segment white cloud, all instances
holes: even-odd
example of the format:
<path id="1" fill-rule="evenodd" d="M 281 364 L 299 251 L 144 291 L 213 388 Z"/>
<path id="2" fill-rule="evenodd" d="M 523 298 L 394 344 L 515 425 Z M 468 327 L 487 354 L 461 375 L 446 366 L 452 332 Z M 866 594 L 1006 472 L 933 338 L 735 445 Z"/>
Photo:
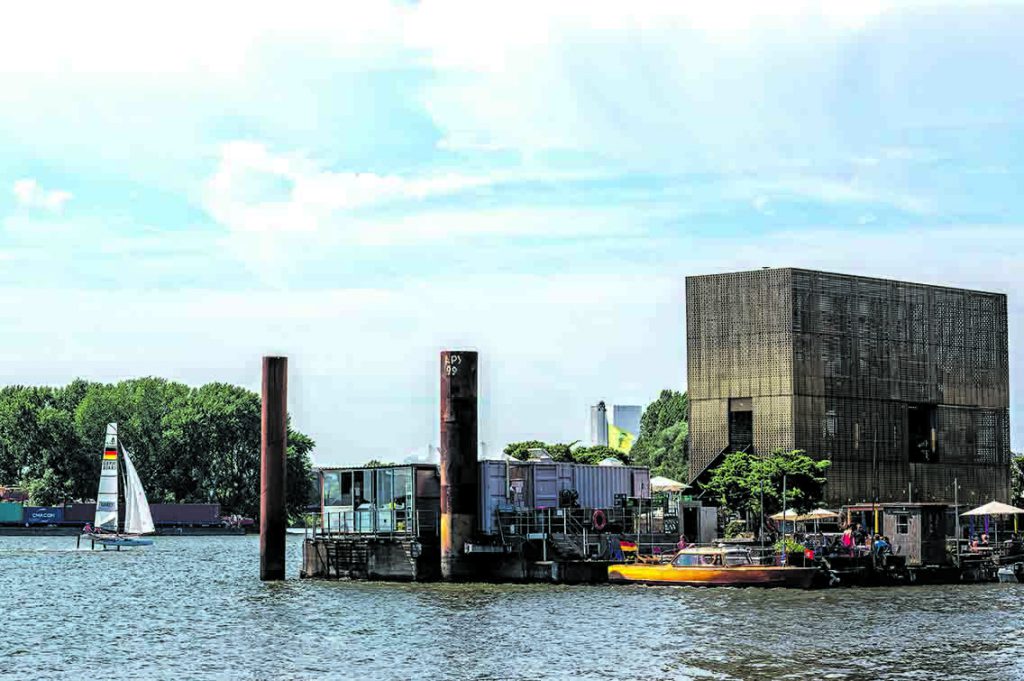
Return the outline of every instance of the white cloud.
<path id="1" fill-rule="evenodd" d="M 138 3 L 116 0 L 91 9 L 75 2 L 59 2 L 44 6 L 26 4 L 6 10 L 0 29 L 0 72 L 31 74 L 134 74 L 150 78 L 155 74 L 176 75 L 187 73 L 221 76 L 234 76 L 249 66 L 255 50 L 266 42 L 316 43 L 328 47 L 336 57 L 374 60 L 399 42 L 398 32 L 404 11 L 401 6 L 385 2 L 365 3 L 350 7 L 330 2 L 308 2 L 295 11 L 283 11 L 278 3 L 256 0 L 247 2 L 227 0 L 213 4 L 187 0 L 168 7 L 142 7 Z M 54 21 L 55 13 L 59 13 L 60 21 Z"/>
<path id="2" fill-rule="evenodd" d="M 19 205 L 26 207 L 43 209 L 52 212 L 60 212 L 73 195 L 69 192 L 60 190 L 46 190 L 34 179 L 29 178 L 16 180 L 13 185 L 13 193 Z"/>
<path id="3" fill-rule="evenodd" d="M 486 187 L 492 183 L 492 179 L 448 173 L 421 177 L 407 177 L 369 173 L 328 171 L 309 158 L 271 153 L 262 143 L 236 141 L 223 145 L 217 170 L 207 185 L 206 205 L 213 217 L 233 231 L 242 232 L 309 232 L 321 230 L 333 219 L 351 213 L 354 209 L 396 201 L 414 201 Z M 269 183 L 278 184 L 278 191 L 266 188 Z"/>
<path id="4" fill-rule="evenodd" d="M 639 219 L 651 209 L 631 207 L 591 207 L 518 205 L 514 207 L 466 204 L 456 206 L 431 204 L 429 200 L 458 195 L 460 199 L 489 192 L 506 183 L 539 180 L 551 183 L 576 181 L 597 176 L 577 173 L 520 172 L 471 175 L 441 171 L 422 175 L 378 174 L 329 170 L 317 160 L 298 154 L 273 153 L 261 142 L 237 141 L 222 145 L 218 167 L 206 184 L 203 205 L 211 217 L 228 231 L 223 243 L 245 262 L 255 266 L 276 263 L 274 268 L 259 267 L 262 276 L 274 276 L 280 285 L 288 268 L 301 272 L 303 263 L 332 251 L 343 258 L 352 246 L 377 247 L 441 242 L 446 239 L 511 236 L 576 237 L 595 234 L 638 233 L 644 228 Z"/>

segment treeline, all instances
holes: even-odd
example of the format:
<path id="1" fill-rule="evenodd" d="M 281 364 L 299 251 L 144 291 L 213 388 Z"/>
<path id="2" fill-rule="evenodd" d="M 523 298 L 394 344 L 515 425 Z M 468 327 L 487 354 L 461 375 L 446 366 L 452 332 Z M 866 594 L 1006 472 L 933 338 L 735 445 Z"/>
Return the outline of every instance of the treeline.
<path id="1" fill-rule="evenodd" d="M 95 498 L 106 424 L 118 422 L 121 441 L 131 454 L 151 503 L 221 503 L 222 513 L 255 517 L 258 512 L 261 422 L 260 395 L 243 388 L 223 383 L 210 383 L 197 388 L 159 378 L 148 377 L 107 384 L 77 380 L 64 387 L 13 386 L 0 389 L 0 484 L 23 486 L 36 504 L 47 505 Z M 308 436 L 288 428 L 288 504 L 290 513 L 301 514 L 310 494 L 310 454 L 315 444 Z"/>
<path id="2" fill-rule="evenodd" d="M 607 458 L 615 458 L 624 463 L 630 463 L 630 458 L 627 454 L 603 445 L 589 446 L 581 446 L 578 442 L 568 443 L 546 443 L 542 441 L 533 440 L 511 443 L 505 447 L 503 451 L 506 455 L 519 460 L 528 460 L 530 449 L 544 449 L 555 462 L 569 462 L 589 464 L 597 464 Z"/>

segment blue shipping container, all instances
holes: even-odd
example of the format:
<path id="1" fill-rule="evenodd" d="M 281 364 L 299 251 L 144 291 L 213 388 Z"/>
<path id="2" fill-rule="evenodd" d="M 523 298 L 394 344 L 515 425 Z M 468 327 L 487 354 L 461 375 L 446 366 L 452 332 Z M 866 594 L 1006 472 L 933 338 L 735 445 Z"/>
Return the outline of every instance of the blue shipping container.
<path id="1" fill-rule="evenodd" d="M 63 507 L 29 507 L 25 506 L 23 513 L 23 522 L 27 524 L 56 524 L 63 521 Z"/>

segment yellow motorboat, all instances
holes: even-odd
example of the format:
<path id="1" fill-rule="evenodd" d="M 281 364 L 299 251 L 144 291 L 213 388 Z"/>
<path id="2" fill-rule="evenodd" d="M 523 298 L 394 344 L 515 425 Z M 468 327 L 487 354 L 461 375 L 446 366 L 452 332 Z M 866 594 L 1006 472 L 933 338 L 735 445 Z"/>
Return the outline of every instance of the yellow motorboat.
<path id="1" fill-rule="evenodd" d="M 622 582 L 700 586 L 754 586 L 769 587 L 810 588 L 827 582 L 827 576 L 821 568 L 816 566 L 795 566 L 761 565 L 754 562 L 748 548 L 719 546 L 715 547 L 690 547 L 677 552 L 670 563 L 655 564 L 633 563 L 616 564 L 608 566 L 608 578 L 610 582 Z"/>

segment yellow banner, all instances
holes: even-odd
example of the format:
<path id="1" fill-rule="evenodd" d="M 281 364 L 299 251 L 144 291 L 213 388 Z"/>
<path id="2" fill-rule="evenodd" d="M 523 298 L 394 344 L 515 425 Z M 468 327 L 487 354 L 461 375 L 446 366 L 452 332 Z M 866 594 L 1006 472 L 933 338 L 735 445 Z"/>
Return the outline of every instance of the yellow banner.
<path id="1" fill-rule="evenodd" d="M 608 443 L 611 448 L 624 453 L 629 453 L 633 445 L 635 438 L 633 434 L 625 430 L 621 429 L 610 423 L 608 425 Z"/>

